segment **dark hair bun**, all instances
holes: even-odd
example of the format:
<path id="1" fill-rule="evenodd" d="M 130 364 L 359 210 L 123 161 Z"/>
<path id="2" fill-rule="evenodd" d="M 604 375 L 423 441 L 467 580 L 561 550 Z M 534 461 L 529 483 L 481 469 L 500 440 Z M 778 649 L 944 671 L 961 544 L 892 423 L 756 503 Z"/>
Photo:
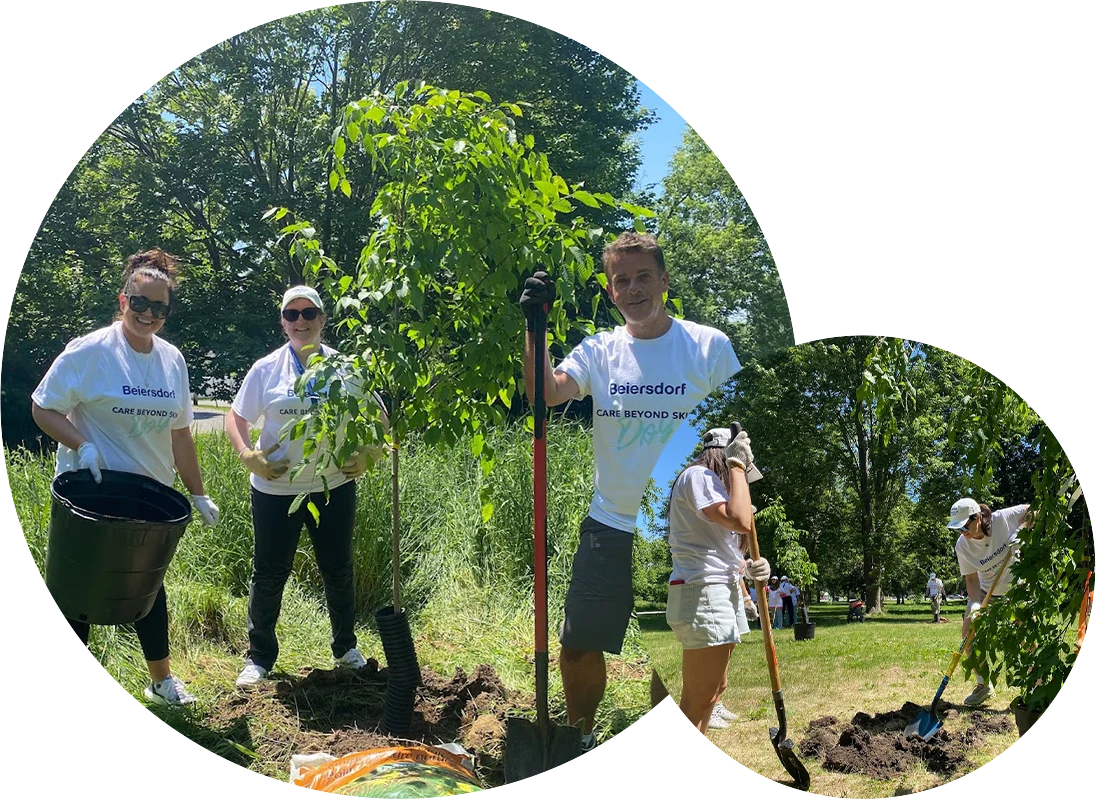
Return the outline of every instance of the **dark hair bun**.
<path id="1" fill-rule="evenodd" d="M 175 257 L 157 247 L 135 253 L 127 258 L 123 272 L 123 279 L 127 281 L 130 276 L 146 269 L 162 272 L 167 278 L 174 280 L 178 272 Z"/>

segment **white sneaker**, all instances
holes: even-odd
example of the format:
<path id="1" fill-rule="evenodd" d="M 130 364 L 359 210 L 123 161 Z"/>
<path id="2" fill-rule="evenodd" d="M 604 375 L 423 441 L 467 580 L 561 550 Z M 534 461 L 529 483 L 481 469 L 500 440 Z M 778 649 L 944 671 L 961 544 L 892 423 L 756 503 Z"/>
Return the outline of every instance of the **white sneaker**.
<path id="1" fill-rule="evenodd" d="M 713 712 L 709 719 L 708 726 L 708 730 L 717 729 L 725 729 L 729 727 L 729 722 L 718 716 Z"/>
<path id="2" fill-rule="evenodd" d="M 152 681 L 145 688 L 143 693 L 146 698 L 156 704 L 166 706 L 178 706 L 191 704 L 196 701 L 196 697 L 188 692 L 183 682 L 172 675 L 168 675 L 163 681 L 158 682 Z"/>
<path id="3" fill-rule="evenodd" d="M 975 707 L 979 706 L 995 696 L 994 688 L 988 684 L 979 684 L 974 691 L 964 699 L 964 704 L 968 706 Z"/>
<path id="4" fill-rule="evenodd" d="M 580 746 L 581 753 L 585 753 L 591 751 L 597 745 L 597 740 L 594 733 L 590 733 L 582 736 Z"/>
<path id="5" fill-rule="evenodd" d="M 237 688 L 244 689 L 254 687 L 266 680 L 269 672 L 263 667 L 253 663 L 247 663 L 240 673 L 235 682 Z"/>
<path id="6" fill-rule="evenodd" d="M 366 660 L 357 648 L 352 648 L 335 660 L 337 666 L 347 667 L 353 669 L 362 669 L 366 664 Z"/>
<path id="7" fill-rule="evenodd" d="M 712 717 L 713 719 L 717 717 L 726 722 L 731 722 L 737 719 L 737 715 L 727 709 L 720 700 L 714 707 L 712 713 Z"/>

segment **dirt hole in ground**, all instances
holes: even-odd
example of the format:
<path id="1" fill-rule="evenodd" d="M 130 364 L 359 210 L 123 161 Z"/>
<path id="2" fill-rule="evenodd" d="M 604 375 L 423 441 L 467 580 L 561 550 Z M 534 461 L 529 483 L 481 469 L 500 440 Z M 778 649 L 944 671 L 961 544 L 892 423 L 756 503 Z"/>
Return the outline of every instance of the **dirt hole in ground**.
<path id="1" fill-rule="evenodd" d="M 818 758 L 826 770 L 844 773 L 857 773 L 881 779 L 892 778 L 923 762 L 929 771 L 948 777 L 971 764 L 966 755 L 967 751 L 983 743 L 986 735 L 1012 732 L 1015 726 L 1008 716 L 979 711 L 969 712 L 969 726 L 962 728 L 958 709 L 943 701 L 938 707 L 938 714 L 946 724 L 928 743 L 916 738 L 906 740 L 904 733 L 905 727 L 924 709 L 920 706 L 909 701 L 898 710 L 871 715 L 863 712 L 856 713 L 849 724 L 831 715 L 809 722 L 807 736 L 799 748 L 805 755 Z"/>
<path id="2" fill-rule="evenodd" d="M 253 751 L 264 761 L 284 765 L 284 778 L 288 778 L 290 757 L 295 753 L 327 752 L 337 757 L 372 748 L 419 742 L 433 745 L 456 741 L 474 756 L 477 773 L 487 786 L 501 784 L 506 716 L 516 713 L 526 715 L 531 712 L 532 703 L 526 696 L 506 690 L 492 667 L 480 664 L 470 675 L 459 667 L 451 678 L 424 667 L 409 736 L 399 739 L 388 736 L 380 729 L 388 671 L 371 658 L 360 671 L 312 669 L 302 675 L 271 681 L 251 691 L 234 695 L 215 715 L 214 725 L 222 729 L 240 729 L 241 721 L 250 720 L 249 729 L 262 731 L 260 736 L 237 742 Z"/>

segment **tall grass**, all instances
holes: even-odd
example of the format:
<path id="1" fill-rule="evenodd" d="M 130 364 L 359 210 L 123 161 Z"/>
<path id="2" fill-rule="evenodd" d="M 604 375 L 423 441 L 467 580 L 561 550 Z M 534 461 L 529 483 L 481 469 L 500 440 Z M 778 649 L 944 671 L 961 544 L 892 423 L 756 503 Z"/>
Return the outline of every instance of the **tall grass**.
<path id="1" fill-rule="evenodd" d="M 401 582 L 404 601 L 413 614 L 424 608 L 437 592 L 452 589 L 454 584 L 506 593 L 527 591 L 532 572 L 531 457 L 528 434 L 513 426 L 491 432 L 488 438 L 496 453 L 494 470 L 486 476 L 467 446 L 451 449 L 425 448 L 410 440 L 401 451 Z M 169 573 L 169 584 L 191 583 L 214 587 L 233 597 L 246 597 L 249 586 L 253 537 L 247 475 L 223 434 L 200 434 L 195 438 L 206 492 L 219 504 L 223 519 L 216 529 L 193 522 L 181 541 Z M 553 605 L 560 608 L 579 531 L 592 491 L 592 453 L 589 433 L 575 423 L 553 425 L 549 446 L 550 546 Z M 356 529 L 354 535 L 355 586 L 358 605 L 364 613 L 391 602 L 391 503 L 388 464 L 382 463 L 358 480 Z M 44 570 L 54 456 L 17 449 L 7 453 L 9 479 L 19 518 L 37 566 Z M 294 567 L 294 576 L 302 588 L 322 600 L 322 582 L 304 531 Z M 488 522 L 481 521 L 480 492 L 484 489 L 496 509 Z"/>

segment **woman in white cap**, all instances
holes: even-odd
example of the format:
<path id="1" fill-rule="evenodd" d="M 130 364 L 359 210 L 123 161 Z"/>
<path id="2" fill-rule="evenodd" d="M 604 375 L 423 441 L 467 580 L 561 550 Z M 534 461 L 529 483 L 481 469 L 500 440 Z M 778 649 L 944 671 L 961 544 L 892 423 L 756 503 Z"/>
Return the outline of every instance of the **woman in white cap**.
<path id="1" fill-rule="evenodd" d="M 705 432 L 701 455 L 678 475 L 671 491 L 668 516 L 669 544 L 673 563 L 667 605 L 667 621 L 683 647 L 681 710 L 702 733 L 708 729 L 714 709 L 726 688 L 729 657 L 742 636 L 744 596 L 740 580 L 743 571 L 748 580 L 766 580 L 769 576 L 769 563 L 764 559 L 744 561 L 742 536 L 751 530 L 752 510 L 746 472 L 752 465 L 751 441 L 743 430 L 732 441 L 730 429 L 720 428 Z"/>
<path id="2" fill-rule="evenodd" d="M 221 513 L 205 492 L 190 427 L 193 417 L 187 366 L 179 349 L 157 336 L 171 311 L 176 282 L 175 258 L 160 249 L 149 249 L 130 256 L 124 265 L 117 320 L 111 325 L 70 341 L 33 392 L 32 415 L 39 427 L 58 443 L 57 473 L 87 468 L 96 482 L 102 482 L 101 469 L 138 473 L 172 487 L 177 472 L 205 525 L 217 525 Z M 161 587 L 148 614 L 133 624 L 151 677 L 143 692 L 147 699 L 159 705 L 186 705 L 196 700 L 170 671 L 166 591 Z M 86 646 L 89 638 L 89 624 L 70 618 L 69 623 Z"/>
<path id="3" fill-rule="evenodd" d="M 303 461 L 303 439 L 289 439 L 287 430 L 323 398 L 312 390 L 298 396 L 296 384 L 314 354 L 330 355 L 336 352 L 320 342 L 326 318 L 320 296 L 311 286 L 293 286 L 286 291 L 281 302 L 281 325 L 288 342 L 255 363 L 244 379 L 225 421 L 228 437 L 250 475 L 254 545 L 253 568 L 248 607 L 249 648 L 235 685 L 246 689 L 266 679 L 280 651 L 275 633 L 285 585 L 291 571 L 302 525 L 307 528 L 323 583 L 332 630 L 331 647 L 336 665 L 360 669 L 366 662 L 357 647 L 352 551 L 356 496 L 355 481 L 381 452 L 362 450 L 343 466 L 311 464 L 298 471 L 293 468 Z M 290 508 L 301 493 L 320 510 L 318 523 L 303 500 L 291 515 Z M 250 426 L 261 425 L 257 448 L 251 447 Z"/>
<path id="4" fill-rule="evenodd" d="M 995 511 L 969 497 L 958 500 L 951 508 L 948 528 L 960 532 L 955 544 L 955 551 L 960 569 L 965 579 L 968 598 L 967 608 L 962 627 L 963 639 L 968 634 L 973 616 L 979 609 L 999 569 L 1004 566 L 1006 570 L 995 587 L 995 597 L 1004 594 L 1012 582 L 1011 567 L 1005 565 L 1020 529 L 1027 526 L 1029 521 L 1028 505 L 1019 505 Z M 964 699 L 964 704 L 971 706 L 981 705 L 995 695 L 992 685 L 985 682 L 984 677 L 975 673 L 977 684 L 974 692 Z"/>

